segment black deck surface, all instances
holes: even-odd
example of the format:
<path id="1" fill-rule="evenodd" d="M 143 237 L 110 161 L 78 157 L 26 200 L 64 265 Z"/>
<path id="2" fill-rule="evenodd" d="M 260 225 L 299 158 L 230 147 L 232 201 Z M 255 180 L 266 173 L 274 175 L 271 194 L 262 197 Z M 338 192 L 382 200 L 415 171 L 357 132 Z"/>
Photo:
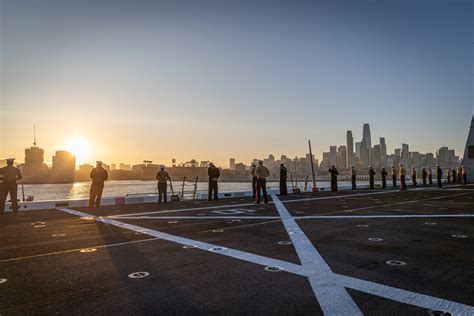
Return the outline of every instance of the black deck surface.
<path id="1" fill-rule="evenodd" d="M 81 208 L 62 210 L 25 211 L 16 216 L 11 214 L 0 217 L 0 315 L 33 314 L 187 314 L 323 314 L 324 306 L 334 306 L 344 311 L 346 301 L 337 297 L 318 299 L 306 275 L 311 268 L 301 263 L 301 256 L 319 254 L 332 271 L 327 275 L 342 276 L 355 284 L 355 280 L 372 281 L 365 284 L 389 286 L 382 289 L 383 295 L 373 295 L 355 285 L 339 287 L 364 315 L 428 315 L 432 308 L 455 313 L 461 308 L 467 315 L 474 311 L 474 186 L 438 189 L 433 187 L 406 191 L 347 191 L 336 193 L 326 192 L 280 197 L 283 205 L 299 226 L 298 236 L 307 236 L 316 249 L 311 253 L 300 254 L 295 244 L 284 244 L 291 241 L 275 203 L 256 205 L 249 199 L 227 199 L 216 202 L 198 201 L 171 202 L 165 205 L 147 204 L 109 206 L 98 209 Z M 182 246 L 202 242 L 227 248 L 224 253 Z M 289 271 L 270 272 L 264 269 L 271 258 L 289 266 Z M 234 249 L 261 257 L 242 260 L 232 253 Z M 148 272 L 144 278 L 129 278 L 133 272 Z M 318 291 L 333 287 L 333 283 L 324 281 Z M 385 263 L 391 260 L 403 261 L 405 265 L 395 266 Z M 159 232 L 169 234 L 164 238 L 155 238 Z M 316 278 L 324 279 L 324 273 L 317 272 Z M 67 211 L 78 211 L 85 214 L 73 215 Z M 122 223 L 135 225 L 131 227 L 119 227 Z M 407 297 L 417 302 L 406 304 Z M 393 217 L 356 217 L 390 215 Z M 443 303 L 432 303 L 441 298 Z M 399 294 L 398 289 L 409 291 Z M 409 217 L 422 214 L 426 217 Z M 184 242 L 179 237 L 190 239 Z"/>

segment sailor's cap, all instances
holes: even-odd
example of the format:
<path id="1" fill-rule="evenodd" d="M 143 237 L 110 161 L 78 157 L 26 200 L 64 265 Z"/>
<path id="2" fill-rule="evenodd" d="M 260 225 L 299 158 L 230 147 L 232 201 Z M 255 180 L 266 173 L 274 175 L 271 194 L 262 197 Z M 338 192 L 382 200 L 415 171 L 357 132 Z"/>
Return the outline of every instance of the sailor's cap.
<path id="1" fill-rule="evenodd" d="M 12 162 L 16 159 L 14 158 L 6 158 L 6 160 L 5 158 L 6 162 Z"/>

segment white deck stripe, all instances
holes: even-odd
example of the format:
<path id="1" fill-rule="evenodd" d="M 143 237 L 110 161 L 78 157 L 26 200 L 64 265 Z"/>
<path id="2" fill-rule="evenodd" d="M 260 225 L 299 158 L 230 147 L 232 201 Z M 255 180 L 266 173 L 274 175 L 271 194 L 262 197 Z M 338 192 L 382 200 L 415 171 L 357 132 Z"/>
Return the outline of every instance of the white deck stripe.
<path id="1" fill-rule="evenodd" d="M 273 200 L 287 232 L 303 265 L 316 273 L 310 276 L 309 280 L 314 293 L 325 315 L 362 315 L 362 313 L 352 298 L 343 286 L 334 286 L 332 281 L 335 277 L 329 266 L 324 260 L 312 243 L 304 233 L 277 196 L 272 195 Z"/>
<path id="2" fill-rule="evenodd" d="M 149 212 L 133 213 L 114 215 L 114 218 L 143 215 L 159 214 L 168 213 L 181 212 L 203 210 L 210 210 L 228 208 L 237 208 L 251 206 L 258 206 L 254 203 L 246 203 L 244 204 L 216 205 L 204 207 L 190 208 L 172 210 L 154 211 Z M 317 200 L 338 199 L 357 196 L 363 196 L 381 194 L 396 193 L 400 193 L 401 191 L 394 190 L 392 191 L 380 191 L 365 193 L 353 194 L 323 197 L 305 198 L 294 199 L 282 201 L 285 203 L 301 202 Z M 273 204 L 275 202 L 269 202 L 269 204 Z"/>
<path id="3" fill-rule="evenodd" d="M 280 217 L 276 216 L 154 216 L 156 217 L 150 216 L 140 216 L 132 217 L 134 216 L 126 217 L 122 217 L 118 218 L 114 216 L 109 216 L 106 218 L 126 220 L 131 219 L 153 219 L 157 220 L 182 219 L 184 220 L 189 219 L 196 219 L 200 220 L 215 219 L 225 220 L 234 219 L 247 219 L 251 220 L 272 219 L 276 219 Z"/>
<path id="4" fill-rule="evenodd" d="M 449 312 L 454 315 L 474 315 L 474 307 L 434 297 L 400 289 L 376 283 L 342 275 L 337 275 L 345 287 L 399 302 L 411 305 L 428 309 Z"/>
<path id="5" fill-rule="evenodd" d="M 149 239 L 141 240 L 126 242 L 111 244 L 95 246 L 92 246 L 80 248 L 54 252 L 40 254 L 20 257 L 5 259 L 0 260 L 0 263 L 29 259 L 42 257 L 56 255 L 74 252 L 78 252 L 84 249 L 88 248 L 92 248 L 99 249 L 113 247 L 126 245 L 139 243 L 159 240 L 159 238 L 153 238 Z"/>
<path id="6" fill-rule="evenodd" d="M 416 200 L 412 200 L 399 202 L 387 204 L 380 204 L 372 206 L 357 208 L 345 210 L 343 211 L 358 211 L 371 209 L 384 207 L 388 207 L 392 206 L 399 205 L 414 203 L 427 201 L 436 200 L 444 198 L 452 197 L 469 194 L 471 193 L 461 193 L 459 194 L 449 195 L 439 196 L 441 197 L 428 198 Z"/>
<path id="7" fill-rule="evenodd" d="M 340 215 L 316 216 L 310 216 L 294 217 L 297 219 L 341 219 L 374 218 L 461 218 L 474 217 L 474 214 L 429 214 L 423 215 L 419 214 L 413 215 L 408 214 L 406 215 L 344 215 L 338 216 Z"/>
<path id="8" fill-rule="evenodd" d="M 227 250 L 216 252 L 212 252 L 214 253 L 234 258 L 253 263 L 256 263 L 265 266 L 277 266 L 282 267 L 286 270 L 299 275 L 306 276 L 309 274 L 303 266 L 280 260 L 266 257 L 238 250 L 231 249 L 221 246 L 204 242 L 194 240 L 173 235 L 155 230 L 145 228 L 138 226 L 125 223 L 111 219 L 102 217 L 93 217 L 96 221 L 137 232 L 147 235 L 183 245 L 192 245 L 199 249 L 207 251 L 212 248 L 224 248 Z M 58 208 L 58 210 L 74 215 L 82 217 L 90 217 L 92 215 L 65 208 Z"/>
<path id="9" fill-rule="evenodd" d="M 474 214 L 408 214 L 404 215 L 323 215 L 293 216 L 294 220 L 309 219 L 343 219 L 366 218 L 459 218 L 474 217 Z M 280 216 L 263 216 L 259 217 L 245 216 L 240 217 L 236 216 L 222 216 L 218 217 L 194 216 L 178 216 L 170 217 L 168 216 L 164 217 L 160 216 L 152 217 L 147 217 L 141 216 L 139 217 L 125 217 L 120 219 L 125 220 L 192 220 L 224 220 L 238 219 L 245 220 L 271 220 L 278 219 L 280 222 Z M 112 215 L 109 219 L 115 219 Z"/>
<path id="10" fill-rule="evenodd" d="M 231 249 L 227 249 L 224 251 L 215 253 L 265 266 L 279 266 L 284 268 L 287 272 L 303 276 L 308 277 L 312 287 L 320 287 L 324 290 L 318 296 L 327 303 L 331 299 L 331 302 L 339 312 L 337 312 L 332 306 L 327 306 L 322 310 L 327 314 L 337 314 L 341 312 L 344 314 L 350 314 L 340 302 L 332 299 L 340 294 L 340 288 L 345 287 L 400 302 L 420 307 L 436 310 L 441 310 L 461 315 L 474 315 L 474 307 L 442 299 L 371 282 L 333 273 L 329 275 L 319 275 L 307 267 L 283 261 L 252 254 L 237 250 Z M 218 246 L 202 242 L 167 234 L 137 226 L 123 223 L 115 220 L 104 218 L 94 217 L 95 220 L 126 229 L 138 232 L 169 241 L 184 245 L 195 245 L 198 249 L 207 250 Z M 58 209 L 58 210 L 78 216 L 85 217 L 90 217 L 92 215 L 68 209 Z M 351 309 L 354 308 L 351 302 L 347 307 Z M 333 288 L 328 293 L 327 288 Z"/>

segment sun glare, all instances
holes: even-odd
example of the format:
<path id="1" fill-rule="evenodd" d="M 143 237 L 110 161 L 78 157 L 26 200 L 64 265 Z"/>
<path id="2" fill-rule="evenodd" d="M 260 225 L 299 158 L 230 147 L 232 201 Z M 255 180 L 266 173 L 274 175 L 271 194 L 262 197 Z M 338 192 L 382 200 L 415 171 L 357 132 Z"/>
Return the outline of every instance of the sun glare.
<path id="1" fill-rule="evenodd" d="M 91 146 L 89 142 L 84 138 L 80 137 L 76 137 L 78 138 L 74 138 L 66 140 L 64 144 L 64 149 L 71 152 L 72 153 L 76 156 L 76 164 L 81 164 L 89 161 L 91 154 Z"/>

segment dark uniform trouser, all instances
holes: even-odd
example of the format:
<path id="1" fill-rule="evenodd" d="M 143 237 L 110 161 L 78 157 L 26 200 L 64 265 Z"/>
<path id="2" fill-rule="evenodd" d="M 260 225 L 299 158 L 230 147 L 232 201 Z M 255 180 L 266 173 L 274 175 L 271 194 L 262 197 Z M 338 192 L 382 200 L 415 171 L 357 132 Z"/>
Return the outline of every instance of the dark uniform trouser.
<path id="1" fill-rule="evenodd" d="M 433 184 L 432 177 L 433 176 L 429 176 L 429 184 Z"/>
<path id="2" fill-rule="evenodd" d="M 396 184 L 396 178 L 397 180 L 396 175 L 392 175 L 392 179 L 393 187 L 394 187 L 398 186 Z"/>
<path id="3" fill-rule="evenodd" d="M 352 190 L 356 190 L 356 177 L 354 174 L 352 177 L 351 175 L 352 189 Z"/>
<path id="4" fill-rule="evenodd" d="M 423 185 L 426 185 L 427 184 L 426 177 L 427 176 L 423 176 Z"/>
<path id="5" fill-rule="evenodd" d="M 90 196 L 89 203 L 89 207 L 93 207 L 95 204 L 95 206 L 100 207 L 100 204 L 104 186 L 103 184 L 93 183 L 92 184 L 90 190 Z"/>
<path id="6" fill-rule="evenodd" d="M 158 183 L 158 202 L 159 204 L 162 200 L 163 198 L 165 203 L 167 202 L 167 184 L 166 182 L 164 183 Z"/>
<path id="7" fill-rule="evenodd" d="M 209 181 L 208 200 L 211 201 L 212 199 L 212 195 L 214 198 L 214 200 L 218 200 L 218 185 L 216 180 L 209 180 Z"/>
<path id="8" fill-rule="evenodd" d="M 339 191 L 338 190 L 337 182 L 337 178 L 336 177 L 332 177 L 331 180 L 331 190 L 335 192 Z"/>
<path id="9" fill-rule="evenodd" d="M 369 180 L 370 189 L 374 189 L 374 178 L 375 177 L 371 176 L 370 175 Z"/>
<path id="10" fill-rule="evenodd" d="M 12 203 L 12 207 L 13 213 L 17 213 L 19 208 L 18 206 L 17 193 L 17 185 L 16 181 L 12 182 L 4 182 L 0 184 L 0 214 L 4 213 L 6 198 L 7 200 L 7 195 L 10 194 L 11 201 Z"/>
<path id="11" fill-rule="evenodd" d="M 463 174 L 463 184 L 466 185 L 467 183 L 467 174 Z"/>
<path id="12" fill-rule="evenodd" d="M 401 176 L 400 178 L 401 188 L 402 190 L 406 190 L 407 189 L 406 185 L 405 176 Z"/>
<path id="13" fill-rule="evenodd" d="M 280 178 L 280 195 L 286 195 L 288 194 L 287 187 L 286 178 Z"/>
<path id="14" fill-rule="evenodd" d="M 252 194 L 253 192 L 252 198 L 255 198 L 256 196 L 256 192 L 257 188 L 256 190 L 257 182 L 257 178 L 258 177 L 254 176 L 252 178 Z"/>
<path id="15" fill-rule="evenodd" d="M 260 191 L 262 191 L 265 203 L 268 203 L 268 197 L 266 187 L 266 179 L 262 178 L 257 180 L 257 203 L 260 203 L 261 200 L 260 195 Z"/>
<path id="16" fill-rule="evenodd" d="M 441 179 L 442 181 L 441 177 L 437 177 L 438 187 L 441 188 L 442 186 L 442 184 Z"/>
<path id="17" fill-rule="evenodd" d="M 382 177 L 382 188 L 386 188 L 386 177 Z"/>

